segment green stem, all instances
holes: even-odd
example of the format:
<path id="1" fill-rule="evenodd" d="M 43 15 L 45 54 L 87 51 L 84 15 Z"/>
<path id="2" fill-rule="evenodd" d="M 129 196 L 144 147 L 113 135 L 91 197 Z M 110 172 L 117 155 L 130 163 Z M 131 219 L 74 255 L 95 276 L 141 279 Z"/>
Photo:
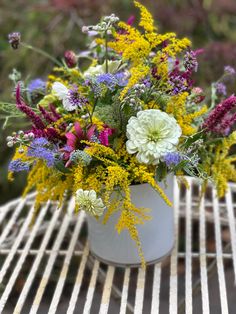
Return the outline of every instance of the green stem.
<path id="1" fill-rule="evenodd" d="M 46 52 L 39 48 L 34 47 L 26 43 L 22 42 L 21 41 L 21 45 L 26 48 L 36 52 L 51 60 L 52 62 L 56 64 L 60 67 L 61 67 L 64 65 L 60 62 L 55 58 Z"/>
<path id="2" fill-rule="evenodd" d="M 93 109 L 92 107 L 92 112 L 90 118 L 92 122 L 92 118 L 97 104 L 97 99 L 96 97 L 94 104 Z"/>
<path id="3" fill-rule="evenodd" d="M 107 74 L 108 72 L 108 42 L 107 35 L 107 31 L 105 31 L 105 70 Z"/>

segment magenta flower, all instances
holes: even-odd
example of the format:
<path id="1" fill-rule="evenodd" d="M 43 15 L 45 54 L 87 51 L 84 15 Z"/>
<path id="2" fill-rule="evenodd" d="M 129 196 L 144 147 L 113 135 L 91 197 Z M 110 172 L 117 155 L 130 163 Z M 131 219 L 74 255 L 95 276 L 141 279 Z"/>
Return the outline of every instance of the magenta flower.
<path id="1" fill-rule="evenodd" d="M 107 127 L 105 128 L 104 129 L 102 132 L 101 131 L 98 138 L 101 144 L 105 146 L 109 146 L 109 136 L 112 135 L 114 130 L 110 129 L 112 128 Z"/>
<path id="2" fill-rule="evenodd" d="M 36 128 L 40 130 L 44 130 L 45 129 L 45 125 L 40 117 L 27 105 L 21 100 L 20 91 L 20 84 L 18 84 L 16 90 L 16 102 L 17 108 L 27 116 L 32 122 Z"/>
<path id="3" fill-rule="evenodd" d="M 73 149 L 74 150 L 81 148 L 81 141 L 84 140 L 90 141 L 92 136 L 93 136 L 95 131 L 96 127 L 97 126 L 93 125 L 86 131 L 83 130 L 80 125 L 79 122 L 75 122 L 74 129 L 75 127 L 75 133 L 70 132 L 66 133 L 67 142 L 67 146 Z"/>

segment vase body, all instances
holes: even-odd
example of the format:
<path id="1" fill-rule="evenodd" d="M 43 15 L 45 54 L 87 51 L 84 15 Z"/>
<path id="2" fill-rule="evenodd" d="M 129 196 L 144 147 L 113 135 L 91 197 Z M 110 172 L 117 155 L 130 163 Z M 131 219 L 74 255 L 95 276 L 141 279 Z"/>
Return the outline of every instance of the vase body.
<path id="1" fill-rule="evenodd" d="M 150 214 L 152 218 L 151 220 L 145 221 L 143 225 L 137 225 L 140 240 L 146 263 L 154 263 L 169 255 L 174 245 L 174 217 L 173 208 L 167 205 L 155 190 L 148 184 L 130 185 L 132 202 L 138 207 L 143 207 L 151 209 Z M 108 264 L 119 266 L 140 266 L 140 259 L 137 248 L 134 242 L 130 237 L 129 232 L 124 229 L 119 235 L 115 228 L 120 215 L 120 210 L 110 217 L 108 221 L 105 225 L 101 223 L 102 219 L 98 220 L 91 216 L 87 216 L 88 228 L 88 236 L 91 253 L 97 257 L 100 260 Z M 169 199 L 173 202 L 173 176 L 169 175 L 166 182 L 167 186 L 163 183 L 159 184 L 165 192 Z"/>

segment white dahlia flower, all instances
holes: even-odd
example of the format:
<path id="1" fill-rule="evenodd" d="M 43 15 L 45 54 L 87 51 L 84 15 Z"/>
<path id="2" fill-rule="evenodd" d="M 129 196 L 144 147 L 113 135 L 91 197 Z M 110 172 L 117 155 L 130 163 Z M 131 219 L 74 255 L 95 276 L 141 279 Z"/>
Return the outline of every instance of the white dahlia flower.
<path id="1" fill-rule="evenodd" d="M 137 153 L 137 158 L 140 163 L 151 164 L 155 165 L 159 163 L 160 158 L 168 153 L 176 150 L 176 145 L 178 144 L 179 138 L 181 135 L 182 131 L 176 120 L 168 114 L 157 109 L 151 109 L 138 112 L 137 117 L 131 117 L 128 122 L 127 129 L 127 136 L 128 140 L 126 146 L 128 153 L 132 154 Z"/>
<path id="2" fill-rule="evenodd" d="M 76 192 L 76 196 L 75 198 L 76 202 L 79 206 L 80 209 L 85 211 L 94 216 L 101 216 L 103 213 L 105 209 L 105 207 L 101 198 L 97 198 L 96 192 L 93 190 L 86 190 L 78 189 Z"/>

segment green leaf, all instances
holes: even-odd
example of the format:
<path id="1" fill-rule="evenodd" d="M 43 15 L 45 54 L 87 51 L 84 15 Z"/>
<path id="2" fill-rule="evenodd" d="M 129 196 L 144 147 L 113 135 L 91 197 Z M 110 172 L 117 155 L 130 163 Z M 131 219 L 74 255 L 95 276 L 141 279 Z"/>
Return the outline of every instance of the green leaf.
<path id="1" fill-rule="evenodd" d="M 71 170 L 65 167 L 62 161 L 58 161 L 54 164 L 56 168 L 56 169 L 63 173 L 70 173 L 71 171 Z"/>
<path id="2" fill-rule="evenodd" d="M 187 167 L 184 167 L 183 170 L 190 176 L 191 176 L 195 177 L 196 175 L 196 173 Z"/>
<path id="3" fill-rule="evenodd" d="M 175 172 L 184 168 L 189 162 L 188 160 L 183 160 L 171 169 Z"/>
<path id="4" fill-rule="evenodd" d="M 201 138 L 203 134 L 203 131 L 201 131 L 191 136 L 185 141 L 184 145 L 187 149 L 190 145 L 191 147 L 191 144 L 195 142 Z"/>
<path id="5" fill-rule="evenodd" d="M 166 177 L 167 173 L 167 167 L 166 163 L 162 162 L 160 162 L 156 168 L 155 177 L 156 181 L 159 182 L 160 182 Z"/>

